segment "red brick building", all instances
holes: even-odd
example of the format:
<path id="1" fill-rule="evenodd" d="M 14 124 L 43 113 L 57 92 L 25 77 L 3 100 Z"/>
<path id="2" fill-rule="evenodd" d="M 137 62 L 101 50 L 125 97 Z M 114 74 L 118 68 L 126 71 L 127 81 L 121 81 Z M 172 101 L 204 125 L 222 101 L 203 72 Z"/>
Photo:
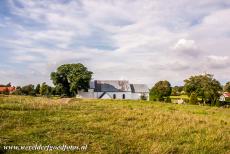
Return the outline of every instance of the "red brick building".
<path id="1" fill-rule="evenodd" d="M 10 93 L 16 90 L 17 89 L 13 86 L 14 87 L 0 87 L 0 93 L 9 92 Z"/>

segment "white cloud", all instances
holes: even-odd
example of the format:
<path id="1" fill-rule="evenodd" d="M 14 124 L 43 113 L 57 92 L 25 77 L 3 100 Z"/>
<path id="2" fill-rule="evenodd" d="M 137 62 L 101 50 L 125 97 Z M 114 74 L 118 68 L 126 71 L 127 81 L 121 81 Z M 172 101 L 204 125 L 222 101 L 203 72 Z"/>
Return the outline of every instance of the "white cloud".
<path id="1" fill-rule="evenodd" d="M 207 57 L 210 59 L 216 61 L 226 61 L 230 58 L 227 56 L 219 56 L 211 55 Z"/>
<path id="2" fill-rule="evenodd" d="M 27 62 L 36 61 L 36 57 L 35 56 L 27 55 L 17 55 L 19 56 L 15 56 L 11 59 L 15 62 L 19 61 L 18 62 L 24 61 L 22 62 L 25 62 L 29 61 Z"/>
<path id="3" fill-rule="evenodd" d="M 229 67 L 230 61 L 228 56 L 219 56 L 211 55 L 207 57 L 208 59 L 208 67 L 215 69 L 225 69 Z"/>
<path id="4" fill-rule="evenodd" d="M 11 11 L 14 15 L 5 20 L 4 26 L 7 22 L 7 29 L 0 31 L 0 39 L 3 43 L 0 46 L 8 49 L 8 59 L 14 61 L 10 64 L 15 69 L 20 62 L 27 67 L 19 71 L 24 71 L 24 77 L 29 82 L 39 82 L 42 80 L 48 81 L 50 72 L 55 70 L 56 67 L 64 63 L 72 63 L 83 62 L 94 74 L 94 78 L 99 79 L 116 79 L 125 78 L 131 80 L 131 82 L 142 82 L 151 85 L 158 80 L 163 79 L 167 79 L 174 83 L 181 83 L 188 74 L 198 73 L 204 71 L 208 71 L 219 74 L 226 72 L 225 66 L 228 60 L 230 48 L 229 44 L 230 38 L 229 6 L 230 4 L 227 0 L 204 0 L 195 3 L 189 0 L 178 0 L 176 3 L 170 0 L 159 1 L 151 0 L 135 0 L 137 1 L 123 0 L 110 1 L 102 0 L 94 1 L 90 0 L 70 1 L 63 3 L 59 1 L 39 1 L 9 0 L 9 4 Z M 23 84 L 23 78 L 18 78 L 16 76 L 11 79 Z M 34 74 L 42 74 L 34 79 L 29 78 Z M 226 79 L 219 76 L 221 81 Z"/>
<path id="5" fill-rule="evenodd" d="M 179 41 L 175 44 L 174 49 L 179 50 L 193 49 L 197 49 L 196 44 L 195 46 L 195 41 L 193 40 L 179 39 L 181 40 L 177 40 Z"/>

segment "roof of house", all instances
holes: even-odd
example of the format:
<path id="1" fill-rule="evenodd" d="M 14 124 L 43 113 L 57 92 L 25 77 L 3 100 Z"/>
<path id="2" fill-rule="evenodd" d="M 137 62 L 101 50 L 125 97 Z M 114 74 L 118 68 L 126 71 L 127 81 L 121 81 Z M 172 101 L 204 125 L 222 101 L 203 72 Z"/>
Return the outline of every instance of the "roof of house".
<path id="1" fill-rule="evenodd" d="M 94 88 L 96 92 L 131 92 L 131 90 L 129 82 L 126 80 L 95 80 L 94 83 L 94 87 L 96 88 Z M 93 88 L 93 87 L 92 83 L 90 86 Z"/>
<path id="2" fill-rule="evenodd" d="M 148 89 L 147 85 L 143 84 L 132 84 L 130 85 L 133 93 L 148 93 L 149 91 L 149 87 Z"/>
<path id="3" fill-rule="evenodd" d="M 228 92 L 226 92 L 222 95 L 225 97 L 230 97 L 230 93 Z"/>
<path id="4" fill-rule="evenodd" d="M 96 81 L 91 81 L 89 85 L 90 87 L 90 89 L 94 89 L 95 92 L 124 92 L 141 93 L 148 93 L 149 91 L 147 85 L 143 84 L 130 84 L 129 81 L 125 80 L 94 80 Z"/>

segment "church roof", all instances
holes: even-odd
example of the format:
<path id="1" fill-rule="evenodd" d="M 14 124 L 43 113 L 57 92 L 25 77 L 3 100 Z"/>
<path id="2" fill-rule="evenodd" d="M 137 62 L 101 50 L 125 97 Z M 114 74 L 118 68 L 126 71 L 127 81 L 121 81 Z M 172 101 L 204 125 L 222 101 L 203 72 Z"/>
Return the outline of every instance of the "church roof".
<path id="1" fill-rule="evenodd" d="M 148 93 L 149 91 L 149 87 L 148 89 L 147 85 L 143 84 L 132 84 L 130 85 L 133 93 Z"/>
<path id="2" fill-rule="evenodd" d="M 148 93 L 149 91 L 147 85 L 143 84 L 130 84 L 129 81 L 125 80 L 95 80 L 90 82 L 90 89 L 94 89 L 95 92 L 124 92 L 141 93 Z"/>
<path id="3" fill-rule="evenodd" d="M 98 92 L 131 92 L 131 90 L 129 82 L 126 80 L 95 80 L 94 83 L 95 91 Z"/>

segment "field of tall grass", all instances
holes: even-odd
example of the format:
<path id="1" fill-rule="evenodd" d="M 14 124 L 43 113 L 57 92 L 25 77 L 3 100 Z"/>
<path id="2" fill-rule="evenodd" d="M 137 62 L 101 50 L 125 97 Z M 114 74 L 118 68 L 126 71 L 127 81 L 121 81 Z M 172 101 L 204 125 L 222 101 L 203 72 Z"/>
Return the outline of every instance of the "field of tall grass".
<path id="1" fill-rule="evenodd" d="M 0 153 L 25 153 L 26 151 L 3 150 L 3 146 L 16 145 L 77 145 L 87 145 L 88 149 L 81 153 L 154 153 L 158 154 L 177 153 L 189 153 L 226 154 L 230 154 L 230 109 L 205 106 L 189 105 L 182 105 L 143 101 L 119 100 L 90 100 L 49 98 L 18 96 L 0 96 L 0 143 L 1 149 Z M 51 153 L 48 151 L 29 151 L 29 153 Z M 61 153 L 63 151 L 54 151 Z"/>

